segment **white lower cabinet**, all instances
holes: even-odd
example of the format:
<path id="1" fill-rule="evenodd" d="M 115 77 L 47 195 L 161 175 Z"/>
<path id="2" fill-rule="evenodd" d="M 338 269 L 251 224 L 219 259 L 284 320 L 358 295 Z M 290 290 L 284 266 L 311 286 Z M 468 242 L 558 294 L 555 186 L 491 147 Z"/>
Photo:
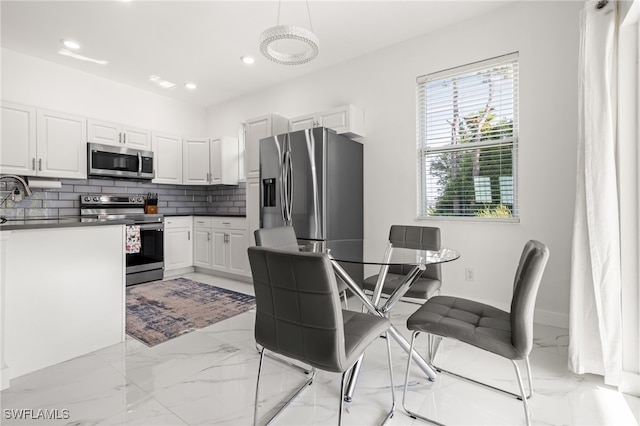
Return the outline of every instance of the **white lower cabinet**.
<path id="1" fill-rule="evenodd" d="M 249 245 L 255 245 L 255 238 L 254 234 L 256 230 L 260 228 L 260 183 L 259 179 L 247 179 L 246 184 L 246 212 L 248 224 L 248 235 Z"/>
<path id="2" fill-rule="evenodd" d="M 249 275 L 250 271 L 247 249 L 248 249 L 247 239 L 247 232 L 245 228 L 244 230 L 231 230 L 228 232 L 227 243 L 227 249 L 229 254 L 228 261 L 228 268 L 229 272 L 238 274 Z"/>
<path id="3" fill-rule="evenodd" d="M 247 229 L 247 222 L 246 218 L 227 217 L 213 217 L 213 269 L 234 274 L 248 276 L 250 273 L 247 251 L 248 246 Z"/>
<path id="4" fill-rule="evenodd" d="M 213 268 L 213 238 L 212 217 L 196 217 L 194 219 L 194 238 L 193 242 L 194 248 L 193 262 L 196 267 L 211 269 Z"/>
<path id="5" fill-rule="evenodd" d="M 168 271 L 170 276 L 172 271 L 193 267 L 193 248 L 192 237 L 193 223 L 191 215 L 183 217 L 165 217 L 164 242 L 164 260 L 165 276 Z"/>
<path id="6" fill-rule="evenodd" d="M 247 231 L 247 222 L 245 218 L 231 217 L 205 217 L 195 216 L 194 221 L 194 266 L 235 275 L 250 276 L 250 271 L 247 253 L 248 244 Z"/>

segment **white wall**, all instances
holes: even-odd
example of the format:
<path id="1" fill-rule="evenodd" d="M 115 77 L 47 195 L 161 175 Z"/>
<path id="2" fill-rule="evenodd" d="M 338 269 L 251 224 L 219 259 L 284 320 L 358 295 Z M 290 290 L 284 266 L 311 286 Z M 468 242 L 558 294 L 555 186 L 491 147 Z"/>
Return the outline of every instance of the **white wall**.
<path id="1" fill-rule="evenodd" d="M 157 131 L 185 135 L 204 135 L 205 125 L 205 112 L 204 108 L 141 90 L 46 61 L 3 48 L 1 62 L 2 70 L 0 96 L 2 100 L 100 119 Z"/>
<path id="2" fill-rule="evenodd" d="M 531 238 L 539 239 L 550 247 L 551 255 L 538 298 L 536 321 L 568 326 L 570 255 L 576 173 L 579 24 L 579 12 L 583 2 L 559 1 L 555 2 L 522 2 L 504 7 L 489 14 L 379 51 L 336 67 L 207 109 L 208 134 L 235 134 L 238 124 L 248 118 L 274 111 L 289 117 L 351 103 L 365 110 L 367 136 L 364 140 L 365 172 L 365 237 L 386 236 L 390 225 L 395 223 L 433 225 L 441 227 L 444 245 L 461 251 L 462 258 L 443 267 L 444 279 L 443 293 L 471 297 L 508 308 L 515 269 L 524 243 Z M 508 53 L 520 51 L 520 142 L 519 181 L 521 216 L 519 224 L 496 224 L 440 220 L 416 221 L 416 144 L 415 79 L 421 75 Z M 475 282 L 464 282 L 465 267 L 475 268 Z"/>

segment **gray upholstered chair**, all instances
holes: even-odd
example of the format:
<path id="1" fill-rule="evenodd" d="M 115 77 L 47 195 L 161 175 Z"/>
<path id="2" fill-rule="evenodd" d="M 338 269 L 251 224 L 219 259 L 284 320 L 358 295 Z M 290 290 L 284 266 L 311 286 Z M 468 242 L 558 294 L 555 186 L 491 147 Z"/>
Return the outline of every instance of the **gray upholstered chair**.
<path id="1" fill-rule="evenodd" d="M 256 244 L 258 246 L 294 251 L 299 251 L 299 247 L 294 228 L 290 226 L 281 226 L 283 227 L 265 228 L 257 229 L 254 233 Z"/>
<path id="2" fill-rule="evenodd" d="M 390 326 L 389 319 L 380 316 L 341 309 L 335 275 L 331 263 L 326 254 L 280 250 L 261 247 L 249 247 L 248 252 L 253 279 L 256 301 L 255 339 L 262 346 L 256 390 L 254 425 L 258 418 L 259 385 L 266 350 L 310 365 L 313 369 L 309 378 L 290 399 L 295 398 L 313 379 L 316 368 L 331 372 L 342 373 L 340 408 L 338 421 L 341 425 L 344 399 L 345 376 L 370 344 L 387 331 Z M 389 339 L 385 339 L 387 346 L 392 398 L 392 406 L 383 423 L 393 415 L 395 404 L 392 367 Z M 283 405 L 267 423 L 277 416 L 282 409 L 291 401 Z"/>
<path id="3" fill-rule="evenodd" d="M 428 333 L 430 338 L 429 347 L 430 360 L 436 370 L 479 384 L 523 400 L 526 424 L 530 425 L 530 415 L 527 399 L 531 396 L 533 388 L 529 357 L 533 344 L 533 320 L 535 303 L 541 279 L 549 257 L 549 250 L 545 244 L 530 239 L 525 245 L 515 275 L 510 312 L 503 311 L 492 306 L 466 299 L 446 296 L 436 296 L 430 299 L 407 319 L 407 328 L 412 331 L 411 349 L 419 332 Z M 434 338 L 446 337 L 456 339 L 511 360 L 515 369 L 519 387 L 519 394 L 509 392 L 440 368 L 433 363 L 437 348 Z M 405 400 L 412 357 L 408 358 L 403 397 L 403 407 L 412 417 L 437 423 L 408 409 Z M 525 359 L 529 384 L 529 394 L 525 395 L 522 378 L 516 361 Z"/>
<path id="4" fill-rule="evenodd" d="M 400 225 L 392 225 L 389 234 L 389 241 L 396 247 L 414 248 L 428 250 L 440 250 L 440 229 L 436 227 L 408 226 Z M 408 298 L 428 299 L 437 293 L 441 286 L 441 271 L 440 264 L 432 264 L 427 266 L 425 270 L 418 279 L 410 288 L 404 296 Z M 399 286 L 405 275 L 409 273 L 412 268 L 411 266 L 393 265 L 389 267 L 387 275 L 383 285 L 382 294 L 389 295 Z M 373 292 L 378 279 L 378 275 L 373 275 L 364 280 L 362 286 L 364 290 Z"/>
<path id="5" fill-rule="evenodd" d="M 292 251 L 299 251 L 299 247 L 294 228 L 291 226 L 281 226 L 283 227 L 265 228 L 261 228 L 254 231 L 255 240 L 257 246 L 273 248 Z M 346 308 L 348 308 L 348 297 L 347 293 L 348 287 L 341 279 L 337 280 L 340 294 L 343 298 Z"/>

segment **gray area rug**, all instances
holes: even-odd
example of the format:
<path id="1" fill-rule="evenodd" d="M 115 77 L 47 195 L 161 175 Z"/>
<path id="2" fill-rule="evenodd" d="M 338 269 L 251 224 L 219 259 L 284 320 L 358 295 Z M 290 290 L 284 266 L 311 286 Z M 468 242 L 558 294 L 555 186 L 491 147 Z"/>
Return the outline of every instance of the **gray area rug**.
<path id="1" fill-rule="evenodd" d="M 178 278 L 169 280 L 157 281 L 126 287 L 126 333 L 149 346 L 154 346 L 173 338 L 207 326 L 255 308 L 255 300 L 253 296 L 228 290 L 183 278 Z"/>

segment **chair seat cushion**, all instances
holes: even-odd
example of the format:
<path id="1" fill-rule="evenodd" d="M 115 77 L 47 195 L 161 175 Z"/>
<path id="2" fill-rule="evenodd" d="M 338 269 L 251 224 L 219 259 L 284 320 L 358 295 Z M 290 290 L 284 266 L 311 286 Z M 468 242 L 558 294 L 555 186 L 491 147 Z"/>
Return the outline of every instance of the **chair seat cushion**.
<path id="1" fill-rule="evenodd" d="M 356 312 L 354 311 L 342 310 L 344 323 L 345 351 L 346 358 L 345 365 L 345 369 L 353 365 L 366 348 L 370 344 L 390 327 L 390 321 L 386 318 L 367 313 Z"/>
<path id="2" fill-rule="evenodd" d="M 419 309 L 408 318 L 407 323 L 408 330 L 424 332 L 441 336 L 453 338 L 510 359 L 522 359 L 526 356 L 517 352 L 512 343 L 510 314 L 495 307 L 466 299 L 447 296 L 435 296 L 422 305 Z"/>
<path id="3" fill-rule="evenodd" d="M 441 286 L 441 281 L 428 278 L 423 278 L 421 277 L 412 285 L 404 296 L 412 298 L 427 299 L 433 296 Z M 382 293 L 388 295 L 390 295 L 398 287 L 405 276 L 392 273 L 388 273 L 385 280 Z M 378 274 L 365 279 L 362 286 L 365 290 L 374 291 L 377 282 Z"/>

